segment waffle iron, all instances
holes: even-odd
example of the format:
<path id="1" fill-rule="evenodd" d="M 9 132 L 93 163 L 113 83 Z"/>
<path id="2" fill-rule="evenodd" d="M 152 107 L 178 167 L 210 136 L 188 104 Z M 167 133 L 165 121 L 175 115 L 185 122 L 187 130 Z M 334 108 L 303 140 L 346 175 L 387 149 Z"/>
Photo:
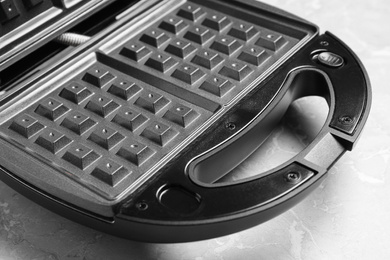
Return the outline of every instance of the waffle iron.
<path id="1" fill-rule="evenodd" d="M 0 0 L 0 179 L 28 198 L 65 217 L 102 231 L 132 240 L 155 242 L 179 242 L 199 240 L 230 234 L 264 222 L 294 206 L 318 186 L 325 177 L 328 169 L 348 150 L 353 149 L 367 119 L 371 101 L 371 88 L 365 69 L 354 53 L 339 39 L 328 31 L 321 35 L 317 26 L 296 16 L 257 1 L 183 0 L 114 1 L 109 0 Z M 266 140 L 293 101 L 304 96 L 320 96 L 326 100 L 329 110 L 326 122 L 311 144 L 287 162 L 258 175 L 227 183 L 219 180 L 239 165 Z"/>

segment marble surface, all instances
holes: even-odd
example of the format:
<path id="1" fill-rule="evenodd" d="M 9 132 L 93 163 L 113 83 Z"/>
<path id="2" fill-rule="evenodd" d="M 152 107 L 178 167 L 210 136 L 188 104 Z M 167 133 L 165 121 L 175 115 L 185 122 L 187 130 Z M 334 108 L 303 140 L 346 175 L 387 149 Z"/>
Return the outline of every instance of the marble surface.
<path id="1" fill-rule="evenodd" d="M 216 259 L 351 259 L 390 259 L 390 201 L 390 120 L 388 114 L 390 110 L 390 93 L 388 82 L 390 67 L 390 2 L 383 0 L 357 1 L 317 0 L 309 1 L 287 0 L 265 0 L 265 2 L 282 8 L 317 24 L 323 30 L 329 30 L 346 42 L 358 55 L 365 65 L 371 80 L 373 91 L 373 99 L 371 113 L 360 141 L 353 151 L 345 154 L 331 170 L 319 188 L 300 204 L 269 222 L 241 232 L 224 237 L 191 243 L 171 244 L 147 244 L 123 240 L 79 225 L 54 214 L 30 201 L 0 182 L 0 259 L 96 259 L 193 259 L 197 260 Z M 285 160 L 292 156 L 309 141 L 311 133 L 302 130 L 308 125 L 313 124 L 312 130 L 318 128 L 324 116 L 322 110 L 306 109 L 317 105 L 318 101 L 311 99 L 298 101 L 289 111 L 287 117 L 263 148 L 249 159 L 242 167 L 247 172 L 269 167 L 281 160 Z"/>

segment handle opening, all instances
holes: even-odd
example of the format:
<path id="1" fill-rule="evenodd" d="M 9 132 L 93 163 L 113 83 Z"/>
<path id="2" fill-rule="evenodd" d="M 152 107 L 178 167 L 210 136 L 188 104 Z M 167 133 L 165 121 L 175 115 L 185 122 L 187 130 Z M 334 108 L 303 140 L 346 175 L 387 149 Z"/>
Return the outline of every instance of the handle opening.
<path id="1" fill-rule="evenodd" d="M 317 96 L 309 96 L 298 99 L 292 103 L 279 123 L 262 145 L 257 149 L 239 165 L 215 182 L 217 184 L 231 184 L 249 178 L 262 176 L 266 172 L 275 168 L 291 159 L 305 149 L 316 137 L 325 123 L 327 117 L 329 112 L 329 108 L 324 98 Z"/>
<path id="2" fill-rule="evenodd" d="M 330 104 L 330 83 L 325 75 L 316 69 L 308 68 L 302 68 L 302 69 L 291 72 L 282 85 L 277 96 L 269 106 L 265 108 L 258 108 L 256 115 L 245 127 L 229 139 L 191 161 L 187 168 L 190 178 L 199 185 L 206 186 L 213 186 L 230 185 L 248 178 L 245 174 L 237 178 L 237 171 L 241 171 L 242 167 L 246 166 L 242 163 L 255 152 L 253 157 L 257 157 L 258 153 L 264 153 L 263 144 L 272 143 L 272 133 L 279 134 L 275 128 L 282 126 L 280 122 L 288 121 L 289 113 L 294 113 L 295 101 L 302 105 L 300 98 L 305 97 L 313 96 L 313 100 L 319 98 L 314 102 L 313 106 L 319 105 L 318 107 L 320 115 L 312 115 L 302 119 L 307 121 L 297 122 L 299 124 L 306 124 L 310 130 L 317 129 L 313 132 L 310 132 L 310 138 L 308 135 L 307 146 L 314 139 L 329 118 Z M 309 117 L 321 117 L 321 121 L 308 123 Z M 256 177 L 265 173 L 264 171 L 257 169 Z M 245 110 L 239 109 L 237 113 L 245 113 Z M 265 162 L 259 161 L 255 166 Z M 253 172 L 250 176 L 249 178 L 253 178 Z M 302 150 L 306 147 L 301 145 Z M 294 110 L 288 112 L 289 108 Z"/>

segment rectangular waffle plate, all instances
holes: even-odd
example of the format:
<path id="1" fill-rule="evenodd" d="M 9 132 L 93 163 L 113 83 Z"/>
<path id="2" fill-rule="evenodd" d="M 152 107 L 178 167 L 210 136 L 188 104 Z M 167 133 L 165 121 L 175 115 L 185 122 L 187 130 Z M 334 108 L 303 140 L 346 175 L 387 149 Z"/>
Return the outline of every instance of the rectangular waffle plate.
<path id="1" fill-rule="evenodd" d="M 148 178 L 160 167 L 192 141 L 203 130 L 252 89 L 263 78 L 311 37 L 310 32 L 270 22 L 260 15 L 248 13 L 224 3 L 211 2 L 204 6 L 200 3 L 171 1 L 169 5 L 165 5 L 137 22 L 127 24 L 108 42 L 91 50 L 76 64 L 72 64 L 63 72 L 36 85 L 36 90 L 16 101 L 12 108 L 3 111 L 0 129 L 3 139 L 19 148 L 28 156 L 55 169 L 55 174 L 63 175 L 106 200 L 114 201 L 132 191 L 140 181 Z"/>

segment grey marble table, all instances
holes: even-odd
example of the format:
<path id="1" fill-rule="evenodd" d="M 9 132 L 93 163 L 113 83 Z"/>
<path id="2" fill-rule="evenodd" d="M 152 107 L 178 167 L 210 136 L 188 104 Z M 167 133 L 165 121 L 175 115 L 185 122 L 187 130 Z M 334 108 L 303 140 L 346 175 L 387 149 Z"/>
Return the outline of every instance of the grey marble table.
<path id="1" fill-rule="evenodd" d="M 373 102 L 370 116 L 357 148 L 343 157 L 334 166 L 318 189 L 297 206 L 268 222 L 248 230 L 227 236 L 199 242 L 176 244 L 147 244 L 123 240 L 79 225 L 61 217 L 35 204 L 0 182 L 0 259 L 6 260 L 13 259 L 155 259 L 290 259 L 390 259 L 390 116 L 390 88 L 389 84 L 390 72 L 390 2 L 383 0 L 357 1 L 317 0 L 309 1 L 287 0 L 265 0 L 265 2 L 282 8 L 317 24 L 323 30 L 329 30 L 346 42 L 358 55 L 366 66 L 371 79 L 373 90 Z M 318 101 L 312 99 L 300 100 L 290 109 L 286 118 L 264 146 L 241 166 L 240 170 L 249 174 L 268 168 L 292 156 L 306 144 L 311 134 L 303 130 L 309 124 L 314 130 L 325 116 L 321 109 L 316 109 Z"/>

